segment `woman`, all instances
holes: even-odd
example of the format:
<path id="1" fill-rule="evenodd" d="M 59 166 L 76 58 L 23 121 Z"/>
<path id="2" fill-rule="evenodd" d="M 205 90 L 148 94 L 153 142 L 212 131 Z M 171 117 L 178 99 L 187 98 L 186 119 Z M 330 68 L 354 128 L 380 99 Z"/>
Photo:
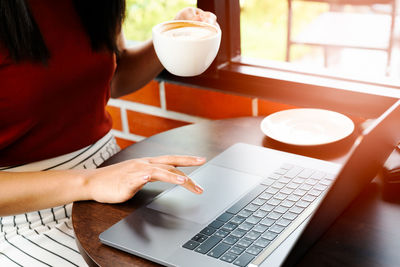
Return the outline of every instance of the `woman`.
<path id="1" fill-rule="evenodd" d="M 72 202 L 82 200 L 93 200 L 106 203 L 116 203 L 128 200 L 149 181 L 163 181 L 181 185 L 196 194 L 202 193 L 202 188 L 174 166 L 202 165 L 206 159 L 189 156 L 168 156 L 134 159 L 111 166 L 96 169 L 101 163 L 119 150 L 114 138 L 109 132 L 111 128 L 111 120 L 104 108 L 110 96 L 117 97 L 138 90 L 162 70 L 150 40 L 137 48 L 126 48 L 121 26 L 125 10 L 125 0 L 102 1 L 60 0 L 1 0 L 0 5 L 0 217 L 0 266 L 86 266 L 76 247 L 70 221 Z M 214 15 L 196 8 L 185 8 L 177 14 L 176 19 L 189 19 L 217 23 Z"/>

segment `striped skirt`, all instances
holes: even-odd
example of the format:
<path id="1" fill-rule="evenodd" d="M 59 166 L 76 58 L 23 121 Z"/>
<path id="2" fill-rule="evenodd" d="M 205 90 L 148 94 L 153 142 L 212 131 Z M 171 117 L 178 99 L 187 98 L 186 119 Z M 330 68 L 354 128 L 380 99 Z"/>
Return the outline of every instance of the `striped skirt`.
<path id="1" fill-rule="evenodd" d="M 0 217 L 0 266 L 87 266 L 84 260 L 81 256 L 76 245 L 71 220 L 72 203 L 65 205 L 23 214 L 11 216 Z M 42 161 L 14 167 L 0 168 L 0 171 L 36 171 L 51 170 L 74 169 L 93 169 L 120 150 L 113 136 L 109 133 L 93 145 L 87 147 L 69 154 L 54 158 Z"/>

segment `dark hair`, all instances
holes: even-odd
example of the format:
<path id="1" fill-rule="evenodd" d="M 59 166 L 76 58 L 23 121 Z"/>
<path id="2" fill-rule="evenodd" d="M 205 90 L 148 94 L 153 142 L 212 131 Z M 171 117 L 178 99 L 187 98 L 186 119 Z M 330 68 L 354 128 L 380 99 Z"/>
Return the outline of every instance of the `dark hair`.
<path id="1" fill-rule="evenodd" d="M 27 0 L 0 0 L 0 45 L 3 45 L 8 51 L 12 59 L 16 62 L 27 60 L 29 61 L 46 63 L 50 56 L 49 50 L 48 50 L 38 27 L 33 17 Z M 121 29 L 121 25 L 125 14 L 125 0 L 73 0 L 74 6 L 84 28 L 90 39 L 92 50 L 97 51 L 103 49 L 107 49 L 118 54 L 117 42 L 116 38 L 118 33 Z"/>

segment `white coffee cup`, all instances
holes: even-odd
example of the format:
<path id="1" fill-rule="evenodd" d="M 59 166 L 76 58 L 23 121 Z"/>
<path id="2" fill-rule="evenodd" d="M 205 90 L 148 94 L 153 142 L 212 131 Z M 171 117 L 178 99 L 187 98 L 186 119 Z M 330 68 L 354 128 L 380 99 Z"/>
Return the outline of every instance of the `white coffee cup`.
<path id="1" fill-rule="evenodd" d="M 204 22 L 183 20 L 174 20 L 161 23 L 153 27 L 152 31 L 154 48 L 159 59 L 163 66 L 171 73 L 178 76 L 194 76 L 203 73 L 211 64 L 217 55 L 221 39 L 221 31 L 219 27 Z"/>

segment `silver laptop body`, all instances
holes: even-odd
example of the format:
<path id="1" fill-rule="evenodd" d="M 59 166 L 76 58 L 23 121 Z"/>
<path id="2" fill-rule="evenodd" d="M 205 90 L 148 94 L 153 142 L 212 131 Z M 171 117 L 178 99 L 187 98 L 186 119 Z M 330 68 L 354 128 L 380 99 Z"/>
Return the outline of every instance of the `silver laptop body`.
<path id="1" fill-rule="evenodd" d="M 344 166 L 316 159 L 257 146 L 239 143 L 232 146 L 193 172 L 190 176 L 204 188 L 203 195 L 196 195 L 179 186 L 174 187 L 162 193 L 151 201 L 105 231 L 100 236 L 101 242 L 127 252 L 167 266 L 271 266 L 292 265 L 305 251 L 330 225 L 373 177 L 400 139 L 400 131 L 395 131 L 400 122 L 400 101 L 398 101 L 358 138 L 352 149 L 352 155 Z M 350 182 L 350 188 L 346 187 L 351 175 L 362 180 L 356 183 Z M 347 196 L 343 197 L 343 187 L 346 191 Z"/>

